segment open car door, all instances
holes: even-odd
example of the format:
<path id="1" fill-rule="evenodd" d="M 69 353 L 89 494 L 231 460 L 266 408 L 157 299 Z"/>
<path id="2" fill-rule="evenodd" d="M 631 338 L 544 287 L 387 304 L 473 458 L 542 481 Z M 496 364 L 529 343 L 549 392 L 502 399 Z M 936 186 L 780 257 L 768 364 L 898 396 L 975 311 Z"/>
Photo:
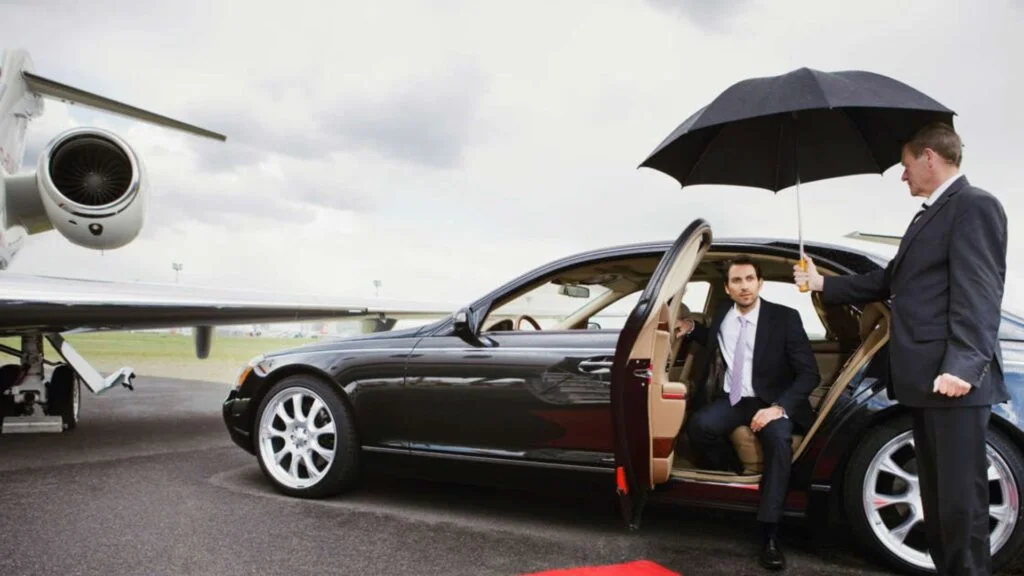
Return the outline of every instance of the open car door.
<path id="1" fill-rule="evenodd" d="M 612 368 L 611 401 L 616 469 L 616 482 L 623 516 L 631 529 L 639 528 L 641 513 L 649 492 L 658 484 L 669 480 L 674 457 L 675 441 L 682 427 L 685 415 L 687 390 L 684 384 L 668 381 L 668 359 L 674 321 L 678 314 L 682 292 L 693 272 L 710 246 L 712 239 L 710 224 L 699 219 L 690 224 L 663 257 L 634 308 L 629 315 L 618 340 Z"/>

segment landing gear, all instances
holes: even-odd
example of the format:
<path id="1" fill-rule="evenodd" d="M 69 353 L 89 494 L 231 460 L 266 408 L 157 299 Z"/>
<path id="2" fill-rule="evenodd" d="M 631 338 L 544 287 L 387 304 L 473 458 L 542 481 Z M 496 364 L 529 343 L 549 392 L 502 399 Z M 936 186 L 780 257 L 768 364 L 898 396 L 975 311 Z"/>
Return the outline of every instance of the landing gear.
<path id="1" fill-rule="evenodd" d="M 75 428 L 79 420 L 81 386 L 79 378 L 72 368 L 64 363 L 55 367 L 47 384 L 47 405 L 45 411 L 47 415 L 61 417 L 63 430 L 70 430 Z"/>
<path id="2" fill-rule="evenodd" d="M 120 385 L 133 390 L 134 372 L 129 368 L 123 368 L 105 378 L 93 368 L 58 334 L 47 334 L 46 338 L 63 359 L 62 363 L 43 360 L 43 334 L 22 335 L 22 345 L 20 351 L 0 344 L 0 351 L 19 358 L 20 363 L 0 366 L 0 433 L 60 432 L 76 428 L 80 417 L 81 389 L 83 383 L 96 395 Z M 53 366 L 47 381 L 45 366 Z"/>

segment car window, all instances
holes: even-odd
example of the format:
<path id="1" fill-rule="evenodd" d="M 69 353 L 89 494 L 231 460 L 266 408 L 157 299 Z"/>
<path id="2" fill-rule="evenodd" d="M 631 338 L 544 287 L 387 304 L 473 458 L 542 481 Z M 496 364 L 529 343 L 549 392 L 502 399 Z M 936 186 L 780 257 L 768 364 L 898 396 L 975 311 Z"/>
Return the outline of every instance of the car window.
<path id="1" fill-rule="evenodd" d="M 547 282 L 503 304 L 491 311 L 484 323 L 485 329 L 509 330 L 513 328 L 506 325 L 492 328 L 497 322 L 509 319 L 513 321 L 520 315 L 527 315 L 535 319 L 542 329 L 552 329 L 561 321 L 576 311 L 608 293 L 608 289 L 600 285 L 580 286 L 571 287 L 571 293 L 563 293 L 563 287 L 552 282 Z M 523 330 L 533 330 L 532 326 L 525 320 L 522 326 Z"/>
<path id="2" fill-rule="evenodd" d="M 811 341 L 820 340 L 826 340 L 827 332 L 825 327 L 815 309 L 809 293 L 801 293 L 793 283 L 770 281 L 765 281 L 760 295 L 763 299 L 796 309 L 800 315 L 806 332 Z"/>
<path id="3" fill-rule="evenodd" d="M 635 307 L 643 290 L 637 290 L 604 309 L 591 318 L 591 322 L 595 323 L 602 329 L 610 329 L 621 330 L 629 314 Z M 709 294 L 710 284 L 706 281 L 695 281 L 687 284 L 687 288 L 682 302 L 693 312 L 703 312 Z"/>

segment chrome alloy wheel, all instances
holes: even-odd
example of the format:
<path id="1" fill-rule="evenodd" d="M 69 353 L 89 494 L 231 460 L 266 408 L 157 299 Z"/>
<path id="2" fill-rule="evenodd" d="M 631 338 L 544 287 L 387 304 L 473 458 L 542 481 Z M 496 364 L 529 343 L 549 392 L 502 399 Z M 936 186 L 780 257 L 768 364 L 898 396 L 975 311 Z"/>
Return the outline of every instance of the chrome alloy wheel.
<path id="1" fill-rule="evenodd" d="M 327 472 L 336 456 L 338 442 L 336 420 L 327 405 L 317 393 L 305 387 L 284 388 L 270 399 L 259 423 L 259 456 L 275 481 L 290 489 L 303 489 L 317 484 Z"/>
<path id="2" fill-rule="evenodd" d="M 906 431 L 885 444 L 876 454 L 868 466 L 863 487 L 862 500 L 866 517 L 875 537 L 892 553 L 909 564 L 925 570 L 934 570 L 934 564 L 928 552 L 923 522 L 924 518 L 913 442 L 912 431 Z M 1016 527 L 1019 496 L 1015 480 L 1006 461 L 989 444 L 987 448 L 990 501 L 990 545 L 993 556 L 1007 541 Z"/>

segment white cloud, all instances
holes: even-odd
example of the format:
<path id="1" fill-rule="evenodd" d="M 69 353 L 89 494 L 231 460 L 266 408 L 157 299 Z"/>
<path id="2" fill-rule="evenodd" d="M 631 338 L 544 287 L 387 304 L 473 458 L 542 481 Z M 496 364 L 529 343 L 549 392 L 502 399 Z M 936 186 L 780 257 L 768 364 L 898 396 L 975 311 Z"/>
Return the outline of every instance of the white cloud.
<path id="1" fill-rule="evenodd" d="M 372 296 L 374 279 L 384 280 L 383 296 L 449 300 L 472 298 L 536 265 L 571 252 L 615 243 L 674 238 L 695 216 L 709 219 L 717 236 L 797 235 L 795 193 L 705 186 L 682 189 L 669 177 L 637 166 L 679 123 L 731 84 L 746 77 L 778 74 L 803 66 L 825 70 L 866 69 L 897 77 L 958 111 L 956 123 L 967 144 L 964 169 L 973 182 L 1000 196 L 1011 219 L 1011 270 L 1024 270 L 1024 249 L 1013 223 L 1024 216 L 1024 201 L 1017 192 L 1015 135 L 1024 131 L 1024 83 L 1014 71 L 1023 68 L 1024 44 L 1015 27 L 1021 9 L 1008 1 L 969 11 L 952 1 L 910 6 L 874 0 L 857 4 L 734 2 L 727 5 L 685 2 L 596 3 L 580 2 L 465 3 L 289 3 L 285 19 L 279 3 L 177 3 L 172 7 L 52 2 L 3 8 L 8 45 L 30 49 L 39 74 L 227 133 L 229 142 L 220 144 L 49 103 L 47 116 L 30 128 L 32 151 L 67 125 L 88 121 L 115 127 L 144 155 L 153 187 L 154 211 L 137 244 L 101 255 L 75 248 L 51 234 L 35 238 L 14 266 L 20 271 L 173 281 L 170 260 L 186 262 L 181 281 Z M 885 252 L 884 248 L 840 239 L 851 230 L 900 234 L 917 206 L 893 168 L 883 176 L 855 176 L 802 186 L 805 237 Z"/>

